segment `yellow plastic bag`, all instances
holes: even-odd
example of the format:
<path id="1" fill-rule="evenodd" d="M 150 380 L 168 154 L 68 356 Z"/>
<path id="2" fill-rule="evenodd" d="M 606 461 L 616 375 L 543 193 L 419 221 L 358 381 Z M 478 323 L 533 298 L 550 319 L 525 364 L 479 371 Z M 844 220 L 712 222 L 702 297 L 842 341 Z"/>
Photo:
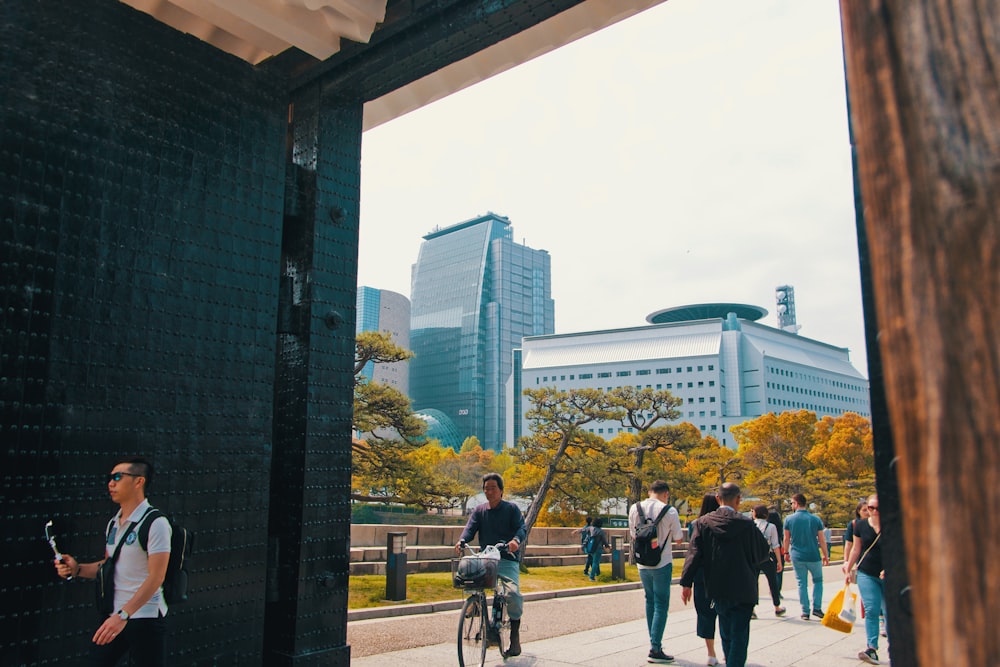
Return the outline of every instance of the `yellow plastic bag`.
<path id="1" fill-rule="evenodd" d="M 848 586 L 844 588 L 835 595 L 823 617 L 821 624 L 833 630 L 849 634 L 852 632 L 854 625 L 845 621 L 840 618 L 840 613 L 844 604 L 845 597 L 848 593 Z"/>

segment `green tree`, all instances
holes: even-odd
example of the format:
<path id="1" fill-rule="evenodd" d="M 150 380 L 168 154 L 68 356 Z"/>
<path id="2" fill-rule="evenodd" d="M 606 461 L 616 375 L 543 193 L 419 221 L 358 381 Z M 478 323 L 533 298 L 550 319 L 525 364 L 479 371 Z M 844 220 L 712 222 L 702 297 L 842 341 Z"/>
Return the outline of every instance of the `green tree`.
<path id="1" fill-rule="evenodd" d="M 355 431 L 362 437 L 352 440 L 352 498 L 358 500 L 375 500 L 424 505 L 434 496 L 434 486 L 427 487 L 428 494 L 412 492 L 419 487 L 407 482 L 425 476 L 419 469 L 419 460 L 410 460 L 406 456 L 422 444 L 426 428 L 425 422 L 413 415 L 409 398 L 393 387 L 379 382 L 369 382 L 361 373 L 368 362 L 385 363 L 407 361 L 413 354 L 394 344 L 389 334 L 382 332 L 363 332 L 356 336 L 354 404 L 353 418 Z"/>
<path id="2" fill-rule="evenodd" d="M 524 390 L 532 406 L 525 414 L 531 424 L 532 435 L 521 439 L 521 461 L 541 472 L 541 477 L 525 519 L 526 528 L 529 534 L 546 502 L 549 491 L 560 470 L 579 453 L 590 449 L 603 447 L 605 440 L 583 430 L 582 426 L 593 421 L 609 421 L 620 419 L 620 411 L 608 407 L 604 392 L 589 388 L 564 391 L 551 388 L 541 388 Z"/>
<path id="3" fill-rule="evenodd" d="M 685 430 L 678 425 L 668 425 L 682 415 L 678 408 L 683 401 L 666 390 L 657 390 L 624 386 L 607 391 L 607 405 L 619 412 L 622 426 L 636 431 L 640 436 L 626 448 L 633 460 L 628 477 L 628 503 L 633 504 L 643 498 L 643 468 L 648 453 L 655 452 L 666 454 L 666 449 L 680 452 L 688 441 Z"/>

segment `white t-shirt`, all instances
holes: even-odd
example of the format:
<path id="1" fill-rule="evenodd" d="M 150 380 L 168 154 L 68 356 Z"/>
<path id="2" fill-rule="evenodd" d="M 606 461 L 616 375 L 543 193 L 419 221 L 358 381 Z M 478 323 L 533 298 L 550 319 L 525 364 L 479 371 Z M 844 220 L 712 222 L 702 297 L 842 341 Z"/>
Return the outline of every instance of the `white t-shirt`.
<path id="1" fill-rule="evenodd" d="M 768 542 L 769 548 L 773 551 L 781 546 L 776 527 L 765 519 L 755 518 L 754 520 L 756 525 Z"/>
<path id="2" fill-rule="evenodd" d="M 656 569 L 672 563 L 672 542 L 682 539 L 683 533 L 677 511 L 671 506 L 657 526 L 657 533 L 659 542 L 663 547 L 659 563 L 655 566 L 637 565 L 638 569 Z M 654 498 L 648 498 L 641 502 L 644 514 L 647 518 L 655 520 L 665 504 Z M 639 522 L 637 505 L 633 505 L 629 512 L 629 521 L 630 535 L 634 538 L 636 528 Z"/>
<path id="3" fill-rule="evenodd" d="M 116 611 L 129 601 L 149 575 L 147 552 L 143 550 L 138 540 L 138 532 L 141 525 L 137 525 L 130 534 L 122 548 L 115 566 L 114 574 L 115 588 L 114 603 Z M 150 527 L 147 547 L 149 554 L 169 552 L 172 533 L 169 522 L 162 516 L 153 521 Z M 124 524 L 119 525 L 120 511 L 113 519 L 113 541 L 106 544 L 106 556 L 110 559 L 132 521 L 139 521 L 150 505 L 145 499 L 133 512 Z M 141 608 L 130 616 L 137 618 L 155 618 L 161 614 L 165 616 L 168 610 L 160 588 Z"/>

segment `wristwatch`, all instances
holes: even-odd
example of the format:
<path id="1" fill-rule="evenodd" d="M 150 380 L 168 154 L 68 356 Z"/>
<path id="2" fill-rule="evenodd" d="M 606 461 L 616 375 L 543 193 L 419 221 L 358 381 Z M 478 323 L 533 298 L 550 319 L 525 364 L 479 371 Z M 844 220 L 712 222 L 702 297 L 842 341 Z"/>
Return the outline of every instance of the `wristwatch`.
<path id="1" fill-rule="evenodd" d="M 120 618 L 124 621 L 128 621 L 130 618 L 130 614 L 123 609 L 121 609 L 116 612 L 119 618 Z"/>

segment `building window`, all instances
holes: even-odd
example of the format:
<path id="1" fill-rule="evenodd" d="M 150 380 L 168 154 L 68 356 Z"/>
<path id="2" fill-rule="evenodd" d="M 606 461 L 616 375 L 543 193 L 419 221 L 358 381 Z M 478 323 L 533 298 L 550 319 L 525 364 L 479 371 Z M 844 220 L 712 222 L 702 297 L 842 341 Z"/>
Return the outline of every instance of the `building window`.
<path id="1" fill-rule="evenodd" d="M 611 377 L 611 373 L 609 372 L 599 372 L 597 375 L 598 378 L 606 378 Z"/>
<path id="2" fill-rule="evenodd" d="M 677 367 L 676 370 L 677 373 L 679 373 L 683 372 L 683 369 L 681 367 Z"/>
<path id="3" fill-rule="evenodd" d="M 711 397 L 710 398 L 710 403 L 714 403 L 716 402 L 716 398 L 717 397 L 713 396 Z"/>
<path id="4" fill-rule="evenodd" d="M 703 403 L 705 402 L 705 398 L 703 397 L 699 397 L 698 401 L 699 403 Z"/>
<path id="5" fill-rule="evenodd" d="M 697 365 L 697 369 L 700 373 L 700 371 L 703 371 L 703 366 L 699 365 L 698 367 Z"/>
<path id="6" fill-rule="evenodd" d="M 709 381 L 708 386 L 712 387 L 715 386 L 715 381 Z"/>
<path id="7" fill-rule="evenodd" d="M 651 373 L 649 369 L 645 369 L 643 370 L 638 370 L 636 371 L 636 375 L 648 375 Z"/>
<path id="8" fill-rule="evenodd" d="M 697 384 L 698 388 L 706 386 L 704 385 L 706 384 L 702 381 L 699 381 Z"/>
<path id="9" fill-rule="evenodd" d="M 671 373 L 671 369 L 669 368 L 659 368 L 657 369 L 656 370 L 656 374 L 667 374 Z"/>
<path id="10" fill-rule="evenodd" d="M 693 370 L 691 366 L 688 366 L 687 368 L 687 372 L 692 372 L 692 370 Z"/>
<path id="11" fill-rule="evenodd" d="M 708 370 L 710 371 L 714 371 L 714 365 L 708 365 Z"/>
<path id="12" fill-rule="evenodd" d="M 688 398 L 688 402 L 689 404 L 693 404 L 694 403 L 694 399 L 692 398 Z"/>
<path id="13" fill-rule="evenodd" d="M 617 371 L 617 376 L 620 377 L 626 377 L 631 376 L 631 371 Z"/>

